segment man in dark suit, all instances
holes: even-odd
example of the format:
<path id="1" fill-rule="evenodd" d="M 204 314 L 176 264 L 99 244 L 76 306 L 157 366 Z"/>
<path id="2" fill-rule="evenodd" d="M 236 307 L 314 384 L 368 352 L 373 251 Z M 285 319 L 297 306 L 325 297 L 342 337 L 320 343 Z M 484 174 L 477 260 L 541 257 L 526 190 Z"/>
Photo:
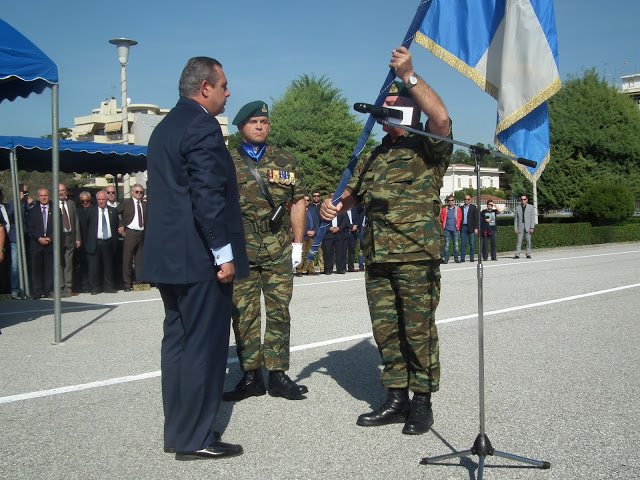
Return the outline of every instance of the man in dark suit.
<path id="1" fill-rule="evenodd" d="M 117 231 L 119 220 L 116 209 L 107 205 L 107 193 L 102 189 L 96 195 L 97 205 L 89 209 L 85 218 L 86 244 L 86 250 L 89 266 L 89 272 L 92 295 L 96 295 L 102 290 L 106 293 L 116 293 L 113 274 L 118 234 Z"/>
<path id="2" fill-rule="evenodd" d="M 461 240 L 461 245 L 460 258 L 461 262 L 465 262 L 465 258 L 467 247 L 467 241 L 469 244 L 469 257 L 471 262 L 474 262 L 475 246 L 475 237 L 478 233 L 477 216 L 477 209 L 475 205 L 471 203 L 471 196 L 467 194 L 464 197 L 464 204 L 458 208 L 462 211 L 462 219 L 460 232 Z"/>
<path id="3" fill-rule="evenodd" d="M 324 256 L 324 274 L 329 275 L 333 272 L 334 258 L 337 273 L 342 274 L 346 273 L 346 234 L 345 230 L 347 226 L 348 220 L 346 213 L 340 213 L 333 219 L 331 224 L 327 226 L 327 230 L 322 241 L 322 248 Z M 333 198 L 333 191 L 328 197 Z"/>
<path id="4" fill-rule="evenodd" d="M 76 251 L 76 261 L 79 266 L 80 274 L 77 283 L 76 292 L 82 292 L 89 293 L 91 289 L 90 286 L 90 278 L 88 264 L 88 258 L 86 252 L 87 222 L 87 217 L 92 206 L 91 195 L 88 191 L 82 191 L 79 196 L 80 202 L 80 208 L 77 209 L 77 214 L 79 221 L 81 232 L 81 245 Z"/>
<path id="5" fill-rule="evenodd" d="M 176 460 L 214 459 L 240 455 L 243 451 L 241 446 L 223 443 L 213 427 L 223 391 L 228 351 L 234 277 L 247 279 L 249 271 L 234 163 L 225 145 L 221 129 L 215 115 L 222 113 L 229 93 L 226 77 L 219 62 L 206 56 L 189 59 L 182 73 L 179 85 L 180 98 L 177 104 L 154 130 L 148 145 L 148 204 L 145 241 L 140 278 L 158 284 L 165 308 L 164 333 L 161 350 L 162 390 L 165 420 L 164 431 L 164 452 L 176 452 Z"/>
<path id="6" fill-rule="evenodd" d="M 78 295 L 73 290 L 73 262 L 75 250 L 81 246 L 81 233 L 76 208 L 75 202 L 67 200 L 67 190 L 65 184 L 59 183 L 59 207 L 61 212 L 62 218 L 61 226 L 62 246 L 61 264 L 63 289 L 62 296 L 66 297 Z"/>
<path id="7" fill-rule="evenodd" d="M 347 220 L 347 224 L 345 228 L 345 247 L 347 258 L 348 272 L 355 272 L 355 257 L 357 242 L 359 234 L 359 227 L 360 219 L 356 208 L 351 208 L 346 212 Z"/>
<path id="8" fill-rule="evenodd" d="M 124 291 L 128 292 L 132 290 L 132 261 L 135 255 L 136 280 L 138 279 L 142 257 L 144 238 L 144 225 L 146 218 L 146 202 L 142 201 L 144 190 L 141 184 L 134 184 L 131 190 L 132 198 L 126 198 L 117 207 L 117 211 L 121 216 L 118 231 L 123 238 L 123 258 L 122 267 Z"/>
<path id="9" fill-rule="evenodd" d="M 31 209 L 27 218 L 27 229 L 30 239 L 30 246 L 29 251 L 31 262 L 32 299 L 38 299 L 47 295 L 51 296 L 53 289 L 53 246 L 52 242 L 53 238 L 53 205 L 49 199 L 49 191 L 43 188 L 38 190 L 38 204 Z"/>

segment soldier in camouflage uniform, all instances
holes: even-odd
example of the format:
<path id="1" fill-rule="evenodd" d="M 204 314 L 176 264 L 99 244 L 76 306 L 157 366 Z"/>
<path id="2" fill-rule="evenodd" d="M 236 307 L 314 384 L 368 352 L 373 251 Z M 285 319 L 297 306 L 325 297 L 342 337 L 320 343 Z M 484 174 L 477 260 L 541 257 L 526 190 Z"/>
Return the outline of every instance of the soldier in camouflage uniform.
<path id="1" fill-rule="evenodd" d="M 269 394 L 293 400 L 303 399 L 308 390 L 305 386 L 295 384 L 284 372 L 289 369 L 290 316 L 289 309 L 293 288 L 293 270 L 301 263 L 306 207 L 304 200 L 306 189 L 295 157 L 284 150 L 265 144 L 270 130 L 267 104 L 261 101 L 256 101 L 243 106 L 233 121 L 242 135 L 243 141 L 239 149 L 231 152 L 236 168 L 250 271 L 249 278 L 234 282 L 232 321 L 239 361 L 244 374 L 234 390 L 225 393 L 222 398 L 227 401 L 239 401 L 251 396 L 265 395 L 266 391 L 261 371 L 263 365 L 269 372 Z M 269 220 L 270 215 L 274 210 L 248 166 L 247 162 L 256 168 L 276 208 L 280 205 L 285 213 L 279 221 Z M 266 312 L 266 327 L 263 345 L 261 341 L 261 291 L 264 296 Z M 294 244 L 291 246 L 290 225 L 293 231 Z"/>
<path id="2" fill-rule="evenodd" d="M 441 206 L 439 194 L 453 148 L 451 143 L 407 132 L 399 128 L 384 126 L 387 136 L 368 158 L 361 160 L 340 203 L 335 208 L 328 199 L 322 204 L 321 215 L 326 220 L 363 202 L 368 223 L 361 249 L 366 260 L 366 288 L 374 337 L 380 351 L 383 367 L 381 382 L 388 391 L 387 399 L 377 410 L 359 416 L 357 424 L 363 426 L 375 426 L 393 423 L 405 423 L 402 432 L 406 434 L 423 434 L 432 426 L 431 393 L 438 390 L 440 373 L 438 338 L 435 322 L 435 313 L 440 294 L 440 268 L 442 227 L 439 221 Z M 414 107 L 412 126 L 417 129 L 421 110 L 428 116 L 426 131 L 442 137 L 451 137 L 451 122 L 440 98 L 413 70 L 410 54 L 406 48 L 400 47 L 393 51 L 390 66 L 404 83 L 395 81 L 383 106 Z M 410 402 L 408 393 L 409 389 L 414 393 Z"/>

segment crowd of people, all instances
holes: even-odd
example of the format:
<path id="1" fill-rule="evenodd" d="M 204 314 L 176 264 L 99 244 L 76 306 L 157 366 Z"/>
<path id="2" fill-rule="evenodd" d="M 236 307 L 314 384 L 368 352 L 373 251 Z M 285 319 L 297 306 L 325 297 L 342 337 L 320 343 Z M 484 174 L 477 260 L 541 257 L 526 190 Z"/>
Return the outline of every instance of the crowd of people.
<path id="1" fill-rule="evenodd" d="M 79 205 L 71 196 L 65 185 L 59 183 L 57 206 L 47 188 L 39 188 L 34 198 L 26 184 L 19 184 L 20 205 L 16 208 L 13 201 L 3 205 L 0 190 L 0 223 L 7 238 L 3 244 L 10 247 L 2 249 L 3 259 L 0 259 L 0 292 L 10 292 L 12 299 L 18 300 L 26 298 L 37 299 L 54 297 L 54 248 L 59 248 L 61 255 L 61 297 L 72 297 L 84 292 L 93 295 L 105 292 L 114 293 L 119 290 L 131 291 L 137 275 L 135 266 L 141 264 L 147 206 L 143 187 L 139 184 L 132 185 L 131 196 L 118 203 L 116 187 L 111 185 L 95 193 L 95 204 L 89 191 L 83 191 L 78 195 Z M 22 221 L 30 297 L 21 287 L 17 221 Z M 60 214 L 61 240 L 56 247 L 53 236 L 53 217 Z"/>
<path id="2" fill-rule="evenodd" d="M 470 262 L 475 262 L 475 239 L 478 234 L 481 245 L 482 259 L 486 260 L 497 261 L 497 215 L 502 212 L 492 199 L 486 200 L 486 208 L 481 210 L 478 224 L 477 207 L 472 204 L 470 195 L 465 195 L 463 205 L 456 207 L 454 197 L 451 195 L 446 198 L 446 206 L 440 211 L 440 220 L 444 235 L 444 250 L 441 263 L 446 265 L 449 261 L 452 248 L 455 263 L 465 263 L 467 244 L 469 248 L 469 258 Z M 526 237 L 526 258 L 531 260 L 531 240 L 535 225 L 535 215 L 533 206 L 529 204 L 527 195 L 520 195 L 521 205 L 514 211 L 514 230 L 517 235 L 517 241 L 514 259 L 519 259 L 523 241 Z"/>

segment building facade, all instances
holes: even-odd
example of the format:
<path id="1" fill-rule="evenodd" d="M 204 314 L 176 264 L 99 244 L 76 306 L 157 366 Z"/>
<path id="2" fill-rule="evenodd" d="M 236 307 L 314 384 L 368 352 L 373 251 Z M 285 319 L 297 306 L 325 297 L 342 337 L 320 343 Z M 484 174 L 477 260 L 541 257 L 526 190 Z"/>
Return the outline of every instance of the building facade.
<path id="1" fill-rule="evenodd" d="M 457 191 L 467 188 L 477 188 L 477 176 L 474 165 L 458 164 L 450 164 L 443 179 L 443 186 L 441 190 L 441 198 L 443 199 L 447 196 Z M 481 167 L 480 175 L 481 187 L 483 189 L 493 187 L 500 190 L 500 174 L 504 173 L 497 168 L 491 167 Z"/>

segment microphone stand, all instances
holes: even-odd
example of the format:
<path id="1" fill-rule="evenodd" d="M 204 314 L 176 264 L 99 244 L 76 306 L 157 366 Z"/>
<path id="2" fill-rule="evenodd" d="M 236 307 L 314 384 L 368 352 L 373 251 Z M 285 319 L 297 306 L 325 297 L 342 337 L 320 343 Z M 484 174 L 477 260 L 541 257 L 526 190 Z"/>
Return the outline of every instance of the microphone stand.
<path id="1" fill-rule="evenodd" d="M 421 460 L 420 464 L 426 465 L 431 464 L 437 464 L 444 460 L 465 457 L 471 455 L 477 455 L 479 459 L 478 464 L 478 480 L 482 480 L 486 456 L 496 456 L 528 464 L 541 469 L 548 469 L 552 466 L 549 462 L 536 460 L 495 450 L 485 432 L 484 365 L 484 339 L 483 316 L 483 268 L 480 241 L 478 241 L 478 261 L 477 268 L 478 290 L 478 342 L 479 384 L 479 433 L 470 449 L 434 457 L 426 457 Z M 389 122 L 383 119 L 377 119 L 380 124 L 403 129 L 410 132 L 448 142 L 468 148 L 472 154 L 475 162 L 475 171 L 477 179 L 477 223 L 480 227 L 481 177 L 480 164 L 483 157 L 488 154 L 497 157 L 505 158 L 527 166 L 536 167 L 536 162 L 522 158 L 517 158 L 479 147 L 457 141 L 405 126 Z"/>

